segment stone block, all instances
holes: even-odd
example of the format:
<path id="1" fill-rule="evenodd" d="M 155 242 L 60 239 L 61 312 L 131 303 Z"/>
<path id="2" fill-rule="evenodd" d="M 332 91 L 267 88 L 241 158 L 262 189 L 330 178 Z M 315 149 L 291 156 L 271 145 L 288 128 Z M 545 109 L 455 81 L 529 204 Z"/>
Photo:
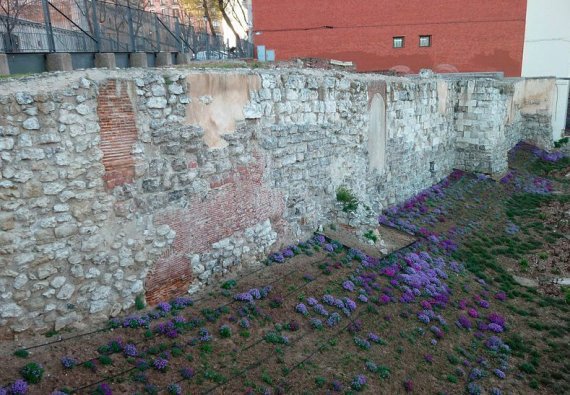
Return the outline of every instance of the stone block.
<path id="1" fill-rule="evenodd" d="M 47 71 L 71 71 L 73 70 L 71 54 L 69 53 L 50 53 L 46 55 L 46 61 Z"/>
<path id="2" fill-rule="evenodd" d="M 112 69 L 116 68 L 115 54 L 113 53 L 96 53 L 95 56 L 95 67 L 98 68 L 105 68 Z"/>
<path id="3" fill-rule="evenodd" d="M 156 54 L 156 58 L 155 65 L 158 67 L 171 66 L 172 64 L 172 53 L 170 52 L 160 52 Z"/>
<path id="4" fill-rule="evenodd" d="M 130 53 L 129 56 L 130 67 L 138 67 L 143 68 L 148 67 L 148 61 L 147 54 L 144 52 L 137 52 L 133 53 Z"/>
<path id="5" fill-rule="evenodd" d="M 190 63 L 192 59 L 192 55 L 189 53 L 185 53 L 177 52 L 175 58 L 176 56 L 176 64 L 179 65 L 188 64 Z"/>
<path id="6" fill-rule="evenodd" d="M 7 55 L 4 53 L 0 53 L 0 75 L 9 75 L 10 73 Z"/>

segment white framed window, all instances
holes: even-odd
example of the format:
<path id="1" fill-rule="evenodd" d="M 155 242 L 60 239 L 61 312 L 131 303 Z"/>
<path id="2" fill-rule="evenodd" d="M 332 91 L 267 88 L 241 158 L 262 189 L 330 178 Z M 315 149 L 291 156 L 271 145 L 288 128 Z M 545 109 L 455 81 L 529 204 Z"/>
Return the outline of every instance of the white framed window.
<path id="1" fill-rule="evenodd" d="M 422 47 L 430 47 L 431 45 L 431 35 L 420 35 L 419 38 L 419 46 Z"/>
<path id="2" fill-rule="evenodd" d="M 394 36 L 393 39 L 393 48 L 403 48 L 405 43 L 405 41 L 404 36 Z"/>

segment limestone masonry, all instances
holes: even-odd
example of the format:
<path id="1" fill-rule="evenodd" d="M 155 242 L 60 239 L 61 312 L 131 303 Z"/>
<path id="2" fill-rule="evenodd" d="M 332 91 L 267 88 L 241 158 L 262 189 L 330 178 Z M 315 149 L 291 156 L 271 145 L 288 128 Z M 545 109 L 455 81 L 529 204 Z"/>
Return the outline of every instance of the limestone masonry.
<path id="1" fill-rule="evenodd" d="M 555 87 L 553 79 L 446 79 L 426 73 L 416 79 L 309 70 L 235 70 L 133 69 L 109 71 L 93 70 L 56 74 L 0 83 L 0 334 L 84 326 L 102 321 L 131 308 L 137 295 L 144 295 L 148 304 L 196 290 L 216 277 L 242 266 L 254 265 L 272 251 L 311 234 L 320 225 L 335 221 L 340 210 L 334 194 L 339 185 L 348 187 L 370 211 L 359 216 L 373 218 L 386 206 L 398 203 L 441 180 L 455 168 L 498 175 L 507 170 L 507 151 L 522 139 L 549 149 L 551 142 L 552 99 Z"/>

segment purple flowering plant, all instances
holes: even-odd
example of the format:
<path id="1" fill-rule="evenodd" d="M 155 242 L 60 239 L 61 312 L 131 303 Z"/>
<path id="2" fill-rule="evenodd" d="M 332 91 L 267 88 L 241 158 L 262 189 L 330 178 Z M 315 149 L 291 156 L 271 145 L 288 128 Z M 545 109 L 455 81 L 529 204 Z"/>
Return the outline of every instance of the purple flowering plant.
<path id="1" fill-rule="evenodd" d="M 359 294 L 357 298 L 360 301 L 364 303 L 368 303 L 368 298 L 367 296 L 363 294 Z"/>
<path id="2" fill-rule="evenodd" d="M 355 288 L 355 284 L 351 281 L 349 280 L 345 280 L 342 285 L 343 289 L 344 289 L 350 292 L 354 292 Z"/>
<path id="3" fill-rule="evenodd" d="M 328 318 L 326 322 L 329 327 L 333 327 L 337 325 L 341 320 L 341 318 L 339 314 L 335 312 L 333 312 Z"/>
<path id="4" fill-rule="evenodd" d="M 321 320 L 317 318 L 311 318 L 310 323 L 313 328 L 319 330 L 323 328 L 323 324 L 322 320 Z"/>
<path id="5" fill-rule="evenodd" d="M 160 302 L 157 306 L 157 307 L 159 310 L 164 312 L 167 313 L 171 311 L 172 307 L 168 302 Z"/>
<path id="6" fill-rule="evenodd" d="M 355 344 L 360 348 L 366 350 L 370 349 L 371 345 L 370 342 L 365 339 L 355 336 L 353 339 Z"/>
<path id="7" fill-rule="evenodd" d="M 185 367 L 180 370 L 180 374 L 182 378 L 187 380 L 193 378 L 195 375 L 195 370 L 189 367 Z"/>
<path id="8" fill-rule="evenodd" d="M 470 330 L 472 326 L 472 324 L 468 317 L 464 315 L 460 315 L 458 318 L 457 322 L 456 320 L 456 325 L 460 328 Z"/>
<path id="9" fill-rule="evenodd" d="M 77 360 L 73 358 L 68 356 L 65 356 L 61 358 L 60 361 L 62 365 L 65 369 L 70 369 L 74 368 L 77 364 Z"/>
<path id="10" fill-rule="evenodd" d="M 102 383 L 98 385 L 95 391 L 95 394 L 100 395 L 112 395 L 112 390 L 109 384 L 105 383 Z"/>
<path id="11" fill-rule="evenodd" d="M 166 371 L 168 364 L 168 360 L 160 357 L 153 359 L 153 366 L 156 370 L 164 372 L 165 371 Z"/>
<path id="12" fill-rule="evenodd" d="M 23 395 L 27 393 L 28 389 L 28 385 L 26 381 L 21 379 L 17 379 L 10 387 L 10 394 L 17 395 Z"/>
<path id="13" fill-rule="evenodd" d="M 295 309 L 296 311 L 304 316 L 308 316 L 309 314 L 308 310 L 305 304 L 301 303 L 300 303 L 296 305 Z"/>
<path id="14" fill-rule="evenodd" d="M 327 315 L 328 317 L 329 313 L 324 307 L 322 304 L 316 304 L 313 308 L 314 311 L 318 314 L 326 317 Z"/>
<path id="15" fill-rule="evenodd" d="M 170 395 L 181 395 L 182 393 L 182 389 L 180 385 L 175 383 L 171 383 L 173 384 L 169 384 L 167 388 L 167 393 Z"/>
<path id="16" fill-rule="evenodd" d="M 133 343 L 130 343 L 126 344 L 123 351 L 126 357 L 135 357 L 138 355 L 138 351 L 137 350 L 136 345 L 132 344 Z"/>
<path id="17" fill-rule="evenodd" d="M 351 388 L 354 390 L 359 392 L 363 390 L 367 383 L 367 379 L 366 376 L 362 375 L 358 375 L 353 378 L 353 379 L 351 383 Z"/>

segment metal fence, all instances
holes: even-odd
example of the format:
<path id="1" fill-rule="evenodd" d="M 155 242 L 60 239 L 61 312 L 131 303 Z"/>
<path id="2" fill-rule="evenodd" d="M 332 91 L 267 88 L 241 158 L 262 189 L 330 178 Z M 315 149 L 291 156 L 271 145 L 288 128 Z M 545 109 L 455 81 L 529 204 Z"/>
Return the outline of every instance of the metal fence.
<path id="1" fill-rule="evenodd" d="M 197 60 L 253 57 L 253 45 L 245 40 L 239 40 L 235 47 L 229 48 L 219 35 L 214 36 L 203 31 L 197 31 L 193 26 L 181 23 L 177 17 L 145 11 L 125 4 L 96 0 L 20 0 L 20 4 L 26 4 L 17 12 L 13 10 L 9 15 L 0 8 L 0 52 L 10 53 L 83 52 L 175 52 L 192 53 Z M 5 0 L 9 2 L 16 0 Z"/>

